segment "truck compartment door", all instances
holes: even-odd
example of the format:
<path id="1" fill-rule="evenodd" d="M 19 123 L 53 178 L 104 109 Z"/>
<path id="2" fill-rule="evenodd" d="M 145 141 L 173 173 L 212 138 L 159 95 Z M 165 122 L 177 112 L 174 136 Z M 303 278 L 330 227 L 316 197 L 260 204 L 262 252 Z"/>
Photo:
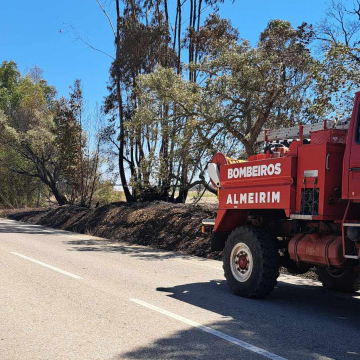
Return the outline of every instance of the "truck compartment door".
<path id="1" fill-rule="evenodd" d="M 360 110 L 360 105 L 358 101 L 356 107 L 357 111 L 355 119 L 355 123 L 353 127 L 354 131 L 350 132 L 348 139 L 350 143 L 346 145 L 350 145 L 350 156 L 349 160 L 348 167 L 343 170 L 348 171 L 348 199 L 360 199 Z"/>

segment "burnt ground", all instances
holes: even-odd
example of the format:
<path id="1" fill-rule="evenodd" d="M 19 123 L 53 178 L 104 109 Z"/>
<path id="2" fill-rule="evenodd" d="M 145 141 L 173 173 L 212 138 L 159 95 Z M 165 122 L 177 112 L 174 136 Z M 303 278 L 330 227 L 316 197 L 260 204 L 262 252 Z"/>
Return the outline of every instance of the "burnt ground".
<path id="1" fill-rule="evenodd" d="M 201 220 L 207 218 L 216 218 L 217 204 L 203 204 L 199 205 L 183 204 L 174 204 L 157 201 L 146 203 L 131 203 L 122 202 L 109 204 L 95 209 L 90 209 L 69 205 L 53 208 L 43 209 L 32 209 L 0 210 L 0 216 L 15 220 L 43 226 L 106 238 L 115 242 L 122 241 L 131 244 L 143 245 L 165 250 L 176 251 L 192 255 L 214 259 L 221 259 L 221 252 L 211 252 L 210 234 L 201 234 Z M 300 276 L 313 279 L 317 278 L 316 273 L 312 270 Z M 282 273 L 287 273 L 286 269 L 282 269 Z"/>
<path id="2" fill-rule="evenodd" d="M 131 244 L 139 244 L 172 251 L 177 251 L 192 255 L 216 259 L 220 258 L 220 252 L 214 253 L 210 252 L 210 234 L 201 234 L 201 221 L 205 218 L 215 218 L 217 206 L 210 204 L 206 205 L 172 204 L 163 202 L 135 203 L 131 204 L 122 202 L 102 206 L 96 209 L 90 209 L 68 205 L 51 209 L 0 210 L 0 216 L 19 221 L 80 233 L 102 237 L 115 241 L 124 241 Z"/>

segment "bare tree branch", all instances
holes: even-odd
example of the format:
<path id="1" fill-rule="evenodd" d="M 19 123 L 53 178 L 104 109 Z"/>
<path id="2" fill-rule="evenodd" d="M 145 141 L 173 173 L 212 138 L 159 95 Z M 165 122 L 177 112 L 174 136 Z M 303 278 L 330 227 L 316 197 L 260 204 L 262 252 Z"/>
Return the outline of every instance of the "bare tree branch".
<path id="1" fill-rule="evenodd" d="M 73 25 L 69 25 L 69 27 L 71 31 L 74 35 L 74 42 L 76 41 L 80 41 L 93 50 L 101 53 L 109 57 L 113 60 L 115 60 L 114 56 L 113 56 L 106 52 L 94 46 L 89 40 L 90 39 L 84 39 Z M 61 32 L 65 32 L 66 26 L 65 29 L 62 29 Z"/>
<path id="2" fill-rule="evenodd" d="M 115 39 L 116 37 L 116 33 L 110 17 L 107 13 L 102 5 L 99 0 L 95 0 L 100 8 L 103 12 L 107 18 L 111 27 L 114 37 Z"/>

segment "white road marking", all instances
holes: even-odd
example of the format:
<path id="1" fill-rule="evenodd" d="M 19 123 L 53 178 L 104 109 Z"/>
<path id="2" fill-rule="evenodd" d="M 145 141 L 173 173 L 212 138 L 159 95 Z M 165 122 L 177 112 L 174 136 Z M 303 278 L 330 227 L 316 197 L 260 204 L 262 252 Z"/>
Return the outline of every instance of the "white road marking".
<path id="1" fill-rule="evenodd" d="M 47 264 L 18 253 L 16 252 L 10 252 L 13 254 L 28 260 L 43 266 L 47 268 L 51 269 L 58 272 L 76 279 L 83 279 L 82 277 L 78 276 L 66 271 L 60 269 Z"/>
<path id="2" fill-rule="evenodd" d="M 188 319 L 176 314 L 160 308 L 153 305 L 137 299 L 132 298 L 128 299 L 133 302 L 143 306 L 167 316 L 177 320 L 194 327 L 198 329 L 211 334 L 227 341 L 240 347 L 270 359 L 277 360 L 288 360 L 284 358 L 260 348 L 238 339 L 206 326 L 200 324 L 194 321 Z"/>

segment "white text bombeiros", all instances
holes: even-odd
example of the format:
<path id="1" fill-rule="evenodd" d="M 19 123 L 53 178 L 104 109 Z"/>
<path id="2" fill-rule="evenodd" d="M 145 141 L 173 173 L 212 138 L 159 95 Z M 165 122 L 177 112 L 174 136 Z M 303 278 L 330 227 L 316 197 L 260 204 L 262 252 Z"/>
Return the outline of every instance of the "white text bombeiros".
<path id="1" fill-rule="evenodd" d="M 269 191 L 267 192 L 255 192 L 235 194 L 228 194 L 226 205 L 251 204 L 259 204 L 276 203 L 280 203 L 280 191 Z"/>
<path id="2" fill-rule="evenodd" d="M 236 178 L 251 177 L 268 176 L 277 175 L 281 174 L 281 163 L 275 163 L 277 164 L 273 164 L 265 165 L 267 164 L 260 165 L 248 166 L 233 168 L 229 168 L 228 171 L 228 179 Z"/>

